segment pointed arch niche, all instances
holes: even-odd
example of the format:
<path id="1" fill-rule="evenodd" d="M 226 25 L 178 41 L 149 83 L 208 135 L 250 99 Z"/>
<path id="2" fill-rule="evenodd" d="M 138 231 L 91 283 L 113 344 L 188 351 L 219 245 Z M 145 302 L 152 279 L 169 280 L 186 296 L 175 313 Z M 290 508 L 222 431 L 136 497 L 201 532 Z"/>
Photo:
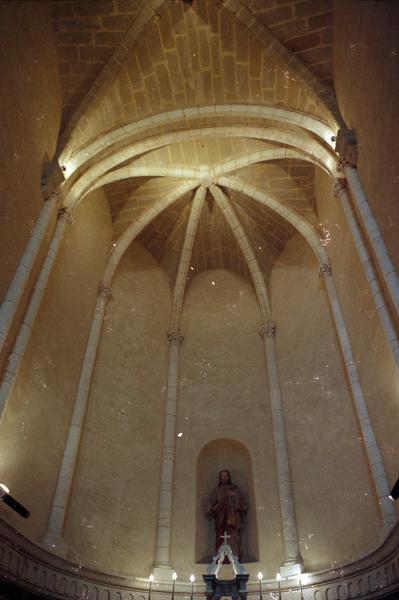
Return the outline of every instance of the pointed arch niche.
<path id="1" fill-rule="evenodd" d="M 217 484 L 219 471 L 223 469 L 230 470 L 232 482 L 238 486 L 246 498 L 248 509 L 245 520 L 242 536 L 243 551 L 242 562 L 257 562 L 259 555 L 255 493 L 251 455 L 247 449 L 241 442 L 231 439 L 217 439 L 208 443 L 203 447 L 198 456 L 196 472 L 196 523 L 195 546 L 195 557 L 196 563 L 210 563 L 211 556 L 214 552 L 215 538 L 213 521 L 207 519 L 205 515 L 207 500 L 211 492 Z"/>

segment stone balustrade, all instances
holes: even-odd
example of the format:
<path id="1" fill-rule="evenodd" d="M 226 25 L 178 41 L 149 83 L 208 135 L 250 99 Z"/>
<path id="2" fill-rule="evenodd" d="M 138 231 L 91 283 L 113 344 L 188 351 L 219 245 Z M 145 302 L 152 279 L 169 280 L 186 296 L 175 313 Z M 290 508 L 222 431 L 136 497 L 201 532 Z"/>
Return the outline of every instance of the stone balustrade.
<path id="1" fill-rule="evenodd" d="M 107 574 L 89 569 L 76 562 L 58 557 L 27 539 L 0 518 L 0 577 L 44 598 L 80 600 L 148 600 L 149 582 L 143 577 Z M 355 562 L 310 574 L 307 581 L 303 586 L 303 600 L 345 600 L 355 598 L 363 598 L 367 600 L 398 597 L 399 591 L 399 526 L 396 526 L 385 542 L 374 551 Z M 281 580 L 281 600 L 299 600 L 301 597 L 298 578 L 290 578 Z M 151 596 L 154 600 L 170 600 L 171 596 L 172 583 L 153 581 Z M 259 600 L 259 583 L 256 577 L 257 568 L 249 564 L 250 577 L 248 585 L 248 600 Z M 278 599 L 277 581 L 264 579 L 262 589 L 262 600 Z M 190 599 L 191 583 L 187 582 L 176 582 L 176 600 Z M 194 597 L 203 597 L 205 588 L 201 581 L 194 585 Z"/>

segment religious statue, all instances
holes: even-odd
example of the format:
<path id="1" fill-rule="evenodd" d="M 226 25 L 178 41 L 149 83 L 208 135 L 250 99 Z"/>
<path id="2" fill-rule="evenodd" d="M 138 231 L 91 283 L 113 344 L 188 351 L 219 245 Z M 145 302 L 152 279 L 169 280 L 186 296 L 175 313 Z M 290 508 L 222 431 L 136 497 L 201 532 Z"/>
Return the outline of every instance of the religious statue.
<path id="1" fill-rule="evenodd" d="M 215 529 L 215 549 L 217 553 L 220 546 L 226 543 L 231 547 L 234 554 L 241 560 L 242 549 L 240 536 L 244 521 L 244 515 L 247 510 L 246 502 L 241 492 L 237 486 L 232 483 L 229 470 L 220 470 L 218 485 L 213 492 L 207 507 L 207 516 L 214 519 Z M 225 536 L 227 533 L 227 543 Z"/>

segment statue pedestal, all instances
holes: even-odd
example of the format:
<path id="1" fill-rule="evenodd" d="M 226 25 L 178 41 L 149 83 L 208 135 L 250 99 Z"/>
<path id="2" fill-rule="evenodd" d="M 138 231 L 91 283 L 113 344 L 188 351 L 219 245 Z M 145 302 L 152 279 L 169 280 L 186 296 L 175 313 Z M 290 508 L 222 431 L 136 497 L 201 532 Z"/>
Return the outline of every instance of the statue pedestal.
<path id="1" fill-rule="evenodd" d="M 237 574 L 235 579 L 231 580 L 218 580 L 215 575 L 204 574 L 203 577 L 206 587 L 205 593 L 207 600 L 218 600 L 222 597 L 230 597 L 234 600 L 246 600 L 247 596 L 247 582 L 250 574 Z"/>
<path id="2" fill-rule="evenodd" d="M 219 549 L 218 555 L 214 556 L 212 561 L 203 577 L 206 587 L 205 594 L 207 600 L 217 600 L 225 596 L 230 597 L 234 600 L 246 600 L 247 596 L 247 583 L 249 576 L 245 571 L 238 559 L 233 553 L 231 547 L 227 544 L 223 544 Z M 218 573 L 226 558 L 230 564 L 235 574 L 235 579 L 223 580 L 217 578 Z"/>

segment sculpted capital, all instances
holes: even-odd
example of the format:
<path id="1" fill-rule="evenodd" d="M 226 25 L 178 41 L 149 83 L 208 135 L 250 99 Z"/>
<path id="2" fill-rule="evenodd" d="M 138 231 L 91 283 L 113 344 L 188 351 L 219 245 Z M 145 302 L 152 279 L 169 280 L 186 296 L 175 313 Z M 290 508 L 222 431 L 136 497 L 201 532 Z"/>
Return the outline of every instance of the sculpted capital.
<path id="1" fill-rule="evenodd" d="M 61 191 L 59 189 L 58 191 L 54 191 L 47 199 L 46 201 L 49 200 L 54 200 L 57 205 L 61 205 L 63 200 L 63 195 Z"/>
<path id="2" fill-rule="evenodd" d="M 319 270 L 319 278 L 323 278 L 323 279 L 329 276 L 332 276 L 332 266 L 328 263 L 322 263 Z"/>
<path id="3" fill-rule="evenodd" d="M 259 329 L 259 332 L 262 338 L 265 337 L 273 337 L 273 339 L 276 335 L 276 326 L 272 323 L 265 323 L 267 324 L 262 324 Z"/>
<path id="4" fill-rule="evenodd" d="M 171 344 L 180 344 L 184 341 L 184 336 L 180 329 L 171 329 L 167 334 L 168 339 Z"/>
<path id="5" fill-rule="evenodd" d="M 356 168 L 356 164 L 352 161 L 347 158 L 342 159 L 342 158 L 338 160 L 337 167 L 337 171 L 340 172 L 344 172 L 345 168 Z"/>
<path id="6" fill-rule="evenodd" d="M 347 191 L 347 185 L 346 180 L 342 179 L 337 179 L 334 184 L 333 191 L 335 197 L 339 197 L 342 194 Z"/>
<path id="7" fill-rule="evenodd" d="M 70 224 L 72 221 L 71 214 L 70 210 L 65 207 L 62 207 L 58 209 L 57 214 L 57 219 L 61 221 L 66 225 Z"/>
<path id="8" fill-rule="evenodd" d="M 107 300 L 112 296 L 112 292 L 110 287 L 108 286 L 103 282 L 101 282 L 98 289 L 98 296 L 103 298 L 106 300 Z"/>

